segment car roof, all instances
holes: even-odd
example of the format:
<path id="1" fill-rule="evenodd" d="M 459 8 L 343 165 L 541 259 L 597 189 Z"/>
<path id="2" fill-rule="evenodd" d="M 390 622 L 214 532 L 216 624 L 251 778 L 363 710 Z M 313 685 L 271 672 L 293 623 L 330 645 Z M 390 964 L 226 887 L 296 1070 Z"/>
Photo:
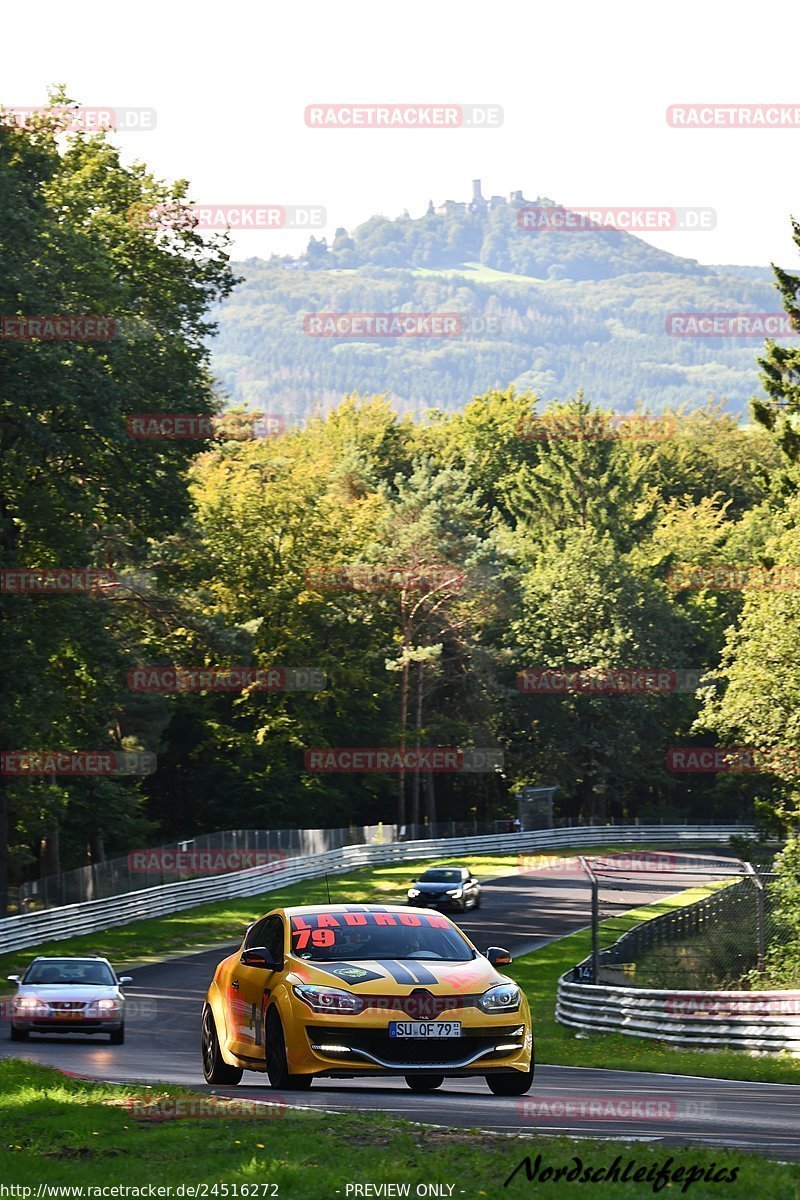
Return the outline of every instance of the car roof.
<path id="1" fill-rule="evenodd" d="M 416 910 L 405 904 L 376 904 L 339 903 L 335 904 L 317 904 L 286 907 L 282 911 L 291 916 L 307 913 L 395 913 L 399 914 L 418 911 L 429 911 L 424 909 Z"/>
<path id="2" fill-rule="evenodd" d="M 443 865 L 432 865 L 425 868 L 425 872 L 436 870 L 444 870 L 467 871 L 469 869 L 462 865 L 456 864 L 447 864 Z"/>
<path id="3" fill-rule="evenodd" d="M 99 956 L 86 955 L 64 956 L 52 956 L 37 956 L 32 960 L 31 964 L 38 962 L 96 962 L 105 963 L 110 966 L 109 960 Z"/>

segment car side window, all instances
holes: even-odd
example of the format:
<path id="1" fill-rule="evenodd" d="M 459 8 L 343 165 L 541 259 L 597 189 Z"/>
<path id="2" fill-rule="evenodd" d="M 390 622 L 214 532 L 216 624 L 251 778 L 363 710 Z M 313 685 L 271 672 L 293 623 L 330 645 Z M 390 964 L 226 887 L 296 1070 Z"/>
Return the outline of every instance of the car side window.
<path id="1" fill-rule="evenodd" d="M 262 945 L 269 951 L 276 962 L 282 962 L 284 957 L 284 928 L 282 919 L 278 916 L 270 916 L 262 924 Z"/>
<path id="2" fill-rule="evenodd" d="M 263 918 L 252 926 L 246 938 L 245 944 L 245 948 L 260 947 L 265 944 L 264 939 L 266 932 L 267 923 L 271 918 Z"/>

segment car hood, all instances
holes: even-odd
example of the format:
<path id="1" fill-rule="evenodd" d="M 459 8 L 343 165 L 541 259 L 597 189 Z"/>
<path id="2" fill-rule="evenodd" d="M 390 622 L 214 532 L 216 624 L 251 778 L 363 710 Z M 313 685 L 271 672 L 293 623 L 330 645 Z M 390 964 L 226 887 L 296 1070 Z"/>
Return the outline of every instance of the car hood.
<path id="1" fill-rule="evenodd" d="M 33 997 L 48 1003 L 63 1002 L 86 1003 L 102 999 L 122 999 L 121 993 L 115 985 L 64 985 L 28 984 L 18 987 L 17 997 Z"/>
<path id="2" fill-rule="evenodd" d="M 404 995 L 415 989 L 425 988 L 433 995 L 468 995 L 481 994 L 491 986 L 506 981 L 483 956 L 464 962 L 450 962 L 426 959 L 380 960 L 347 960 L 325 963 L 291 959 L 292 982 L 343 987 L 358 994 L 375 993 Z"/>

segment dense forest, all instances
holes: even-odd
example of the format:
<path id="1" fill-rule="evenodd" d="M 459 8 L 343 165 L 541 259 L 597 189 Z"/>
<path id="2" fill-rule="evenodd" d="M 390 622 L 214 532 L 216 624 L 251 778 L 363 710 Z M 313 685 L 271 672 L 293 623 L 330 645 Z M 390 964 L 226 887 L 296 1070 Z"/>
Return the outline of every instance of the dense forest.
<path id="1" fill-rule="evenodd" d="M 2 314 L 96 314 L 115 321 L 116 336 L 100 340 L 0 339 L 3 571 L 92 568 L 110 573 L 106 583 L 86 593 L 1 595 L 7 657 L 0 709 L 8 749 L 149 751 L 158 769 L 142 776 L 7 775 L 3 778 L 0 843 L 8 842 L 10 882 L 169 838 L 230 827 L 323 826 L 365 821 L 505 817 L 520 784 L 557 785 L 557 815 L 576 819 L 749 819 L 784 832 L 798 821 L 797 759 L 777 754 L 769 771 L 680 772 L 670 768 L 670 747 L 747 746 L 766 750 L 800 745 L 800 592 L 785 582 L 787 568 L 799 568 L 800 353 L 772 343 L 761 351 L 764 392 L 747 425 L 710 403 L 625 425 L 579 392 L 557 398 L 502 385 L 414 421 L 383 396 L 346 387 L 332 411 L 267 437 L 256 436 L 255 411 L 228 407 L 209 369 L 210 310 L 236 287 L 224 238 L 202 238 L 192 225 L 154 230 L 128 220 L 131 204 L 184 203 L 187 185 L 162 185 L 142 167 L 126 168 L 103 135 L 58 138 L 46 117 L 37 130 L 0 127 L 0 233 Z M 337 774 L 308 769 L 311 747 L 492 748 L 503 768 L 471 774 Z M 147 690 L 130 685 L 137 667 L 223 670 L 239 666 L 310 673 L 311 686 Z M 520 688 L 520 672 L 697 672 L 697 687 L 665 691 L 573 688 L 552 695 Z M 131 437 L 131 416 L 143 413 L 215 416 L 212 437 Z M 796 320 L 796 279 L 777 272 L 784 305 Z M 725 567 L 751 570 L 751 586 L 726 586 Z"/>

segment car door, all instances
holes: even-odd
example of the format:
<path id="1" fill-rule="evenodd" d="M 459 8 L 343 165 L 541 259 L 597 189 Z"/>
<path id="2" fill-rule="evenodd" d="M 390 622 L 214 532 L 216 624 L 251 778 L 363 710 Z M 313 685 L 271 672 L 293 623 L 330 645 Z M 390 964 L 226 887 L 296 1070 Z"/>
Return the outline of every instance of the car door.
<path id="1" fill-rule="evenodd" d="M 284 953 L 284 925 L 281 916 L 273 915 L 263 919 L 252 928 L 246 939 L 245 948 L 263 947 L 270 951 L 278 966 L 274 972 L 238 963 L 233 973 L 232 984 L 236 993 L 236 1009 L 239 1014 L 235 1053 L 243 1057 L 260 1060 L 264 1059 L 264 1019 L 272 982 L 282 968 Z"/>

